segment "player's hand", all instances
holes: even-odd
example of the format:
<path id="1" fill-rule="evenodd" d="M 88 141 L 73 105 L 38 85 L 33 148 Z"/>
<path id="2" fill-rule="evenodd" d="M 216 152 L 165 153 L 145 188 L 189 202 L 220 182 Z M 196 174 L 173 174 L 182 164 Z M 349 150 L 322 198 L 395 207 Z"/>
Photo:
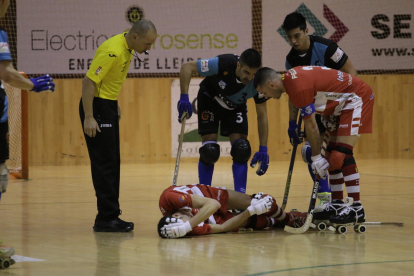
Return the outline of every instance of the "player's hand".
<path id="1" fill-rule="evenodd" d="M 296 120 L 291 120 L 293 121 L 289 121 L 288 135 L 289 135 L 291 145 L 294 146 L 300 144 L 302 141 L 299 136 L 298 127 Z"/>
<path id="2" fill-rule="evenodd" d="M 248 212 L 249 210 L 250 216 L 256 215 L 260 215 L 270 211 L 271 207 L 272 207 L 273 199 L 272 197 L 268 195 L 263 198 L 259 200 L 254 203 L 250 203 L 252 204 L 247 208 Z"/>
<path id="3" fill-rule="evenodd" d="M 177 104 L 177 109 L 179 113 L 178 118 L 178 120 L 181 124 L 181 120 L 184 112 L 188 112 L 187 119 L 189 119 L 192 115 L 192 105 L 189 100 L 189 95 L 187 94 L 181 94 L 180 99 Z"/>
<path id="4" fill-rule="evenodd" d="M 256 152 L 254 156 L 251 161 L 250 165 L 253 169 L 255 167 L 257 163 L 259 163 L 258 170 L 257 168 L 256 174 L 260 176 L 266 173 L 267 170 L 269 165 L 269 156 L 267 152 L 268 150 L 267 146 L 260 146 L 259 148 L 259 152 Z"/>
<path id="5" fill-rule="evenodd" d="M 259 192 L 259 193 L 252 195 L 251 204 L 249 205 L 253 205 L 260 200 L 261 200 L 264 194 L 263 192 Z"/>
<path id="6" fill-rule="evenodd" d="M 188 220 L 185 224 L 182 220 L 178 219 L 174 219 L 178 222 L 172 223 L 170 223 L 161 228 L 161 231 L 162 235 L 168 238 L 177 238 L 185 236 L 186 234 L 192 230 L 192 228 Z"/>
<path id="7" fill-rule="evenodd" d="M 312 165 L 313 172 L 315 175 L 319 175 L 322 179 L 326 179 L 325 176 L 327 174 L 329 166 L 330 166 L 327 160 L 321 156 L 321 154 L 314 156 L 311 157 L 312 161 Z"/>
<path id="8" fill-rule="evenodd" d="M 88 118 L 85 118 L 84 123 L 84 130 L 85 134 L 91 137 L 95 137 L 97 133 L 97 132 L 101 132 L 101 131 L 98 124 L 94 118 L 92 117 Z"/>
<path id="9" fill-rule="evenodd" d="M 54 92 L 55 88 L 55 84 L 53 83 L 53 79 L 51 78 L 49 74 L 34 78 L 30 78 L 30 80 L 33 84 L 33 88 L 29 91 L 39 92 L 48 91 Z"/>

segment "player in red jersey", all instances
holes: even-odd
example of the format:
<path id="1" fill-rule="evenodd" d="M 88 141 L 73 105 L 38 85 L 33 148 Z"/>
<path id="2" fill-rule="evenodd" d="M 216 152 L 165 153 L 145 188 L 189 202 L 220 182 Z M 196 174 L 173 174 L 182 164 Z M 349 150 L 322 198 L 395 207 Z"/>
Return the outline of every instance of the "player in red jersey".
<path id="1" fill-rule="evenodd" d="M 353 197 L 354 203 L 350 206 L 343 205 L 343 191 L 336 191 L 332 188 L 333 203 L 329 204 L 323 213 L 331 222 L 340 224 L 365 221 L 365 212 L 360 202 L 359 175 L 355 160 L 353 156 L 353 149 L 359 138 L 360 134 L 367 133 L 372 133 L 372 119 L 374 100 L 374 95 L 372 90 L 365 82 L 347 73 L 325 67 L 309 66 L 299 66 L 291 69 L 286 73 L 282 75 L 267 67 L 259 69 L 254 80 L 254 84 L 258 91 L 268 97 L 279 99 L 284 91 L 288 94 L 290 102 L 299 109 L 304 120 L 306 133 L 312 149 L 312 167 L 315 174 L 323 177 L 329 168 L 330 180 L 335 179 L 335 174 L 339 169 L 344 177 L 349 197 Z M 322 119 L 330 134 L 330 144 L 331 152 L 326 152 L 324 158 L 321 154 L 319 133 L 315 117 L 316 113 L 322 115 Z"/>
<path id="2" fill-rule="evenodd" d="M 159 202 L 159 207 L 164 217 L 160 221 L 158 225 L 158 232 L 161 238 L 178 238 L 187 235 L 201 235 L 219 233 L 238 230 L 238 228 L 252 228 L 257 230 L 273 226 L 276 220 L 281 221 L 282 224 L 294 227 L 298 227 L 302 226 L 306 218 L 306 213 L 302 213 L 296 212 L 286 213 L 277 205 L 275 200 L 272 196 L 259 193 L 252 196 L 221 187 L 215 187 L 199 184 L 194 185 L 176 186 L 172 186 L 168 188 L 161 194 Z M 245 210 L 236 216 L 227 210 L 239 209 Z"/>

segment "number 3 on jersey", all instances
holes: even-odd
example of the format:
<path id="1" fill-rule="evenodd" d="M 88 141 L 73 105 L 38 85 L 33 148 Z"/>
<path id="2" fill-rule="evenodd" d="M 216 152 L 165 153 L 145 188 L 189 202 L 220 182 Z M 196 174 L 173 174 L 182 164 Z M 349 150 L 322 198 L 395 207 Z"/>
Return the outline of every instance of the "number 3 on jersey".
<path id="1" fill-rule="evenodd" d="M 243 121 L 242 112 L 237 112 L 239 113 L 235 113 L 237 114 L 237 118 L 236 123 L 242 123 Z"/>

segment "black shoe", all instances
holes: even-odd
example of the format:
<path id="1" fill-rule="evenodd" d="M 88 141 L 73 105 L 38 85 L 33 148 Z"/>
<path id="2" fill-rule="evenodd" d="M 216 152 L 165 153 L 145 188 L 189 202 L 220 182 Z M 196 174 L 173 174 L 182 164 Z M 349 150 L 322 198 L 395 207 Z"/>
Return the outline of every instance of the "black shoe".
<path id="1" fill-rule="evenodd" d="M 323 205 L 321 209 L 323 210 L 316 210 L 316 207 L 313 216 L 314 221 L 315 220 L 329 220 L 331 216 L 335 216 L 338 215 L 341 210 L 346 207 L 345 203 L 341 200 L 333 200 L 333 203 L 329 202 Z"/>
<path id="2" fill-rule="evenodd" d="M 359 203 L 356 203 L 350 206 L 347 206 L 340 211 L 338 215 L 332 216 L 328 220 L 332 223 L 339 224 L 358 223 L 365 222 L 365 214 L 363 206 Z"/>
<path id="3" fill-rule="evenodd" d="M 130 222 L 126 222 L 120 219 L 121 218 L 118 218 L 108 221 L 95 220 L 95 224 L 93 228 L 95 232 L 129 232 L 133 230 L 134 228 L 134 223 Z"/>

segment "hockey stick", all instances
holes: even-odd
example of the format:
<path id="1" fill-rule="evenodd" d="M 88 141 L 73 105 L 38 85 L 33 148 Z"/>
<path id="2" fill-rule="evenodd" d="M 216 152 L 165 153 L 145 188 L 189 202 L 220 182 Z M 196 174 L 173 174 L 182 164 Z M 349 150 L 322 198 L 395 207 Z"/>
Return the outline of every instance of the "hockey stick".
<path id="1" fill-rule="evenodd" d="M 306 232 L 309 228 L 312 223 L 313 215 L 315 207 L 318 189 L 319 187 L 319 177 L 315 177 L 315 180 L 313 188 L 309 206 L 307 217 L 305 222 L 302 227 L 298 228 L 294 228 L 286 225 L 284 229 L 287 232 L 296 234 L 300 234 Z"/>
<path id="2" fill-rule="evenodd" d="M 283 203 L 281 207 L 283 211 L 284 210 L 285 210 L 287 203 L 289 193 L 290 189 L 291 180 L 293 171 L 296 154 L 298 144 L 297 146 L 297 144 L 293 146 L 291 157 L 288 174 L 286 182 L 285 190 L 284 194 Z M 299 135 L 300 135 L 302 120 L 302 116 L 299 115 L 298 127 Z"/>
<path id="3" fill-rule="evenodd" d="M 364 222 L 360 224 L 369 225 L 391 225 L 404 226 L 404 223 L 402 222 Z"/>
<path id="4" fill-rule="evenodd" d="M 181 118 L 181 130 L 179 138 L 179 144 L 176 161 L 173 179 L 172 185 L 175 186 L 177 185 L 178 172 L 179 168 L 180 161 L 182 148 L 183 140 L 184 133 L 186 120 L 187 118 L 188 112 L 184 112 Z"/>

